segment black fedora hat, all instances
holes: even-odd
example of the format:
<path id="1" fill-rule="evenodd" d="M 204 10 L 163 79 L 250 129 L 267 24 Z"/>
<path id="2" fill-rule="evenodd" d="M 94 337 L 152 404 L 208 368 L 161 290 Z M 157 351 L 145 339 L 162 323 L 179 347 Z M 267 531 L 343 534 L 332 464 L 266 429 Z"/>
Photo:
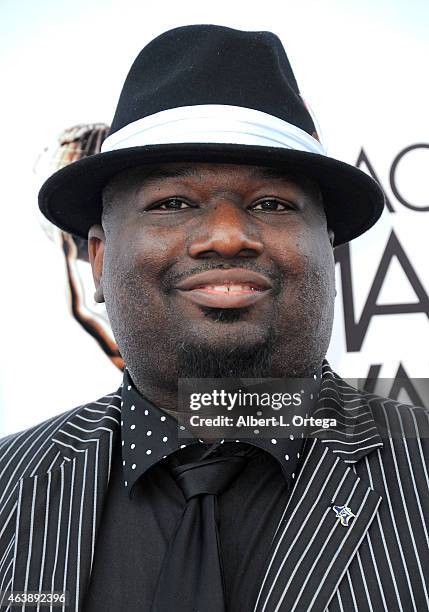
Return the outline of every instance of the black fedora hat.
<path id="1" fill-rule="evenodd" d="M 327 156 L 319 140 L 313 120 L 300 94 L 296 80 L 281 42 L 277 36 L 269 32 L 246 32 L 215 25 L 193 25 L 173 29 L 157 37 L 142 50 L 132 66 L 124 84 L 110 131 L 99 153 L 76 162 L 56 172 L 43 185 L 39 194 L 39 206 L 44 215 L 63 230 L 87 238 L 88 228 L 101 220 L 103 188 L 115 174 L 143 164 L 174 162 L 213 162 L 273 166 L 301 173 L 317 181 L 322 191 L 329 225 L 335 233 L 335 245 L 339 245 L 360 235 L 375 223 L 381 214 L 384 203 L 383 192 L 374 180 L 356 168 Z"/>

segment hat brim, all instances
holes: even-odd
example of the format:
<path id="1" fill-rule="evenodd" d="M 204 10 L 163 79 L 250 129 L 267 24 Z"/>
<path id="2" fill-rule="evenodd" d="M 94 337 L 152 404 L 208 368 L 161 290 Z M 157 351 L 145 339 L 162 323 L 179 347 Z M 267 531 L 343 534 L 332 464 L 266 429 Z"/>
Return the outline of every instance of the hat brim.
<path id="1" fill-rule="evenodd" d="M 107 183 L 118 173 L 141 165 L 174 162 L 206 162 L 282 167 L 288 172 L 295 171 L 305 175 L 318 183 L 323 196 L 328 225 L 335 235 L 334 247 L 349 241 L 367 231 L 381 216 L 384 205 L 384 195 L 382 190 L 372 178 L 353 166 L 326 156 L 294 150 L 250 145 L 187 143 L 140 146 L 92 155 L 71 164 L 54 173 L 43 185 L 39 193 L 39 208 L 52 223 L 67 232 L 87 239 L 89 227 L 101 222 L 102 204 L 102 192 Z"/>

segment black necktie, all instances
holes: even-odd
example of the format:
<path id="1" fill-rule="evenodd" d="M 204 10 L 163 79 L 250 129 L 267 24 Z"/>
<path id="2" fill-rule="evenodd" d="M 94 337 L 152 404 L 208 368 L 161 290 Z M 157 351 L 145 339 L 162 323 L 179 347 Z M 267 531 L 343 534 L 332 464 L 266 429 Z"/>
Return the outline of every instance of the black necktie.
<path id="1" fill-rule="evenodd" d="M 213 450 L 213 446 L 200 460 L 175 466 L 171 471 L 182 491 L 187 502 L 167 550 L 158 580 L 151 612 L 226 612 L 224 581 L 218 527 L 218 515 L 217 496 L 227 488 L 243 469 L 254 449 L 239 450 L 232 455 L 204 458 Z"/>

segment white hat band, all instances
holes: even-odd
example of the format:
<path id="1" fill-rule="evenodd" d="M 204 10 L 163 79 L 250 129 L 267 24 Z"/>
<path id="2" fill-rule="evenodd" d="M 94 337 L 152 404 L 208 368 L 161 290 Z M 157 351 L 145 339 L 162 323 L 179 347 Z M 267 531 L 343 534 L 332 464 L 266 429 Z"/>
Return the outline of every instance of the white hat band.
<path id="1" fill-rule="evenodd" d="M 320 142 L 298 127 L 264 112 L 237 106 L 221 105 L 197 105 L 168 109 L 140 119 L 122 128 L 105 139 L 101 148 L 101 152 L 111 151 L 139 146 L 187 143 L 254 145 L 290 149 L 325 155 L 326 151 Z"/>

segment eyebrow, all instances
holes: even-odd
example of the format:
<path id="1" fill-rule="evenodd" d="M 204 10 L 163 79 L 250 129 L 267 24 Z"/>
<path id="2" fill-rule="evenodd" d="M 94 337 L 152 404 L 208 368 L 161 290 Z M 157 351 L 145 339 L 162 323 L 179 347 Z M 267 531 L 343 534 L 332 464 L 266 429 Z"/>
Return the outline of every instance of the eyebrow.
<path id="1" fill-rule="evenodd" d="M 143 175 L 141 179 L 147 182 L 155 181 L 160 179 L 191 178 L 196 176 L 199 174 L 199 170 L 188 166 L 178 167 L 179 168 L 170 169 L 160 168 L 160 167 L 149 169 Z M 273 167 L 257 167 L 251 174 L 251 178 L 262 178 L 282 180 L 293 180 L 293 175 L 279 168 Z"/>
<path id="2" fill-rule="evenodd" d="M 182 167 L 171 169 L 156 168 L 150 169 L 143 173 L 142 179 L 146 182 L 155 181 L 155 180 L 173 178 L 187 178 L 196 176 L 199 172 L 189 167 Z"/>
<path id="3" fill-rule="evenodd" d="M 294 175 L 280 168 L 276 167 L 258 167 L 254 174 L 258 178 L 266 178 L 286 180 L 294 180 Z"/>

